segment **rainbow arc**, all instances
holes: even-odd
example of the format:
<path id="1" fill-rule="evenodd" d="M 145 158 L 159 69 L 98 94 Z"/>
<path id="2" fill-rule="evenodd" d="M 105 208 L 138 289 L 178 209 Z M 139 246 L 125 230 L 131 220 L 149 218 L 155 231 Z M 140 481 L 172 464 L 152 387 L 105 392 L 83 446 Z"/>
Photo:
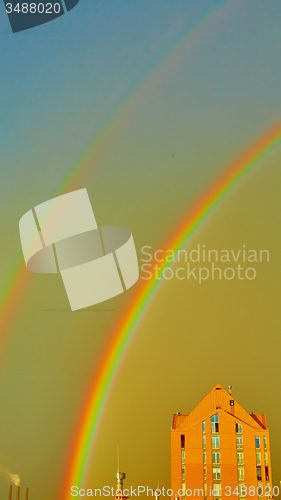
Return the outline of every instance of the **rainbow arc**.
<path id="1" fill-rule="evenodd" d="M 145 281 L 139 285 L 133 298 L 121 317 L 112 334 L 111 340 L 105 352 L 98 368 L 94 375 L 85 405 L 81 414 L 74 441 L 64 485 L 63 500 L 70 500 L 70 489 L 71 485 L 82 486 L 90 459 L 100 418 L 106 402 L 108 394 L 119 366 L 129 344 L 136 332 L 141 320 L 152 304 L 157 291 L 166 280 L 157 280 L 155 276 L 150 280 Z M 228 197 L 261 165 L 281 146 L 281 122 L 275 126 L 224 172 L 207 190 L 181 220 L 177 229 L 172 235 L 164 247 L 164 252 L 172 249 L 175 253 L 185 248 Z M 165 260 L 159 267 L 159 275 L 166 269 L 170 268 L 174 264 Z"/>

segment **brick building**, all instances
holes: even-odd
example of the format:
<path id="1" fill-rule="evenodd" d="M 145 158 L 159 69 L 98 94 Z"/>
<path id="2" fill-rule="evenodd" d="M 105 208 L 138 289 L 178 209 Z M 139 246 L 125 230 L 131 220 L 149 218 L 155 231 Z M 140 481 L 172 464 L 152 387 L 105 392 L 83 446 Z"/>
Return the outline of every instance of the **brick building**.
<path id="1" fill-rule="evenodd" d="M 249 500 L 272 498 L 272 478 L 270 454 L 269 432 L 265 414 L 249 414 L 232 398 L 231 389 L 227 392 L 218 384 L 197 406 L 189 415 L 174 414 L 171 435 L 171 487 L 175 495 L 187 498 L 201 498 L 207 500 L 236 499 L 245 497 Z"/>

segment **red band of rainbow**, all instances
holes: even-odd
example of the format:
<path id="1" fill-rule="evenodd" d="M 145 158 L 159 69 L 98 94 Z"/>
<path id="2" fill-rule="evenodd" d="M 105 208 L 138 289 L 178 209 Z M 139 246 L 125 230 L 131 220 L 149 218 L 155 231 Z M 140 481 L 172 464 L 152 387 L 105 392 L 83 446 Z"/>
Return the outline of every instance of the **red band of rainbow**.
<path id="1" fill-rule="evenodd" d="M 156 292 L 163 281 L 153 278 L 140 284 L 133 298 L 123 314 L 112 334 L 111 341 L 106 350 L 99 366 L 94 375 L 87 399 L 80 417 L 64 482 L 62 500 L 70 500 L 70 486 L 81 486 L 85 477 L 100 417 L 106 401 L 108 393 L 119 365 L 129 343 L 136 331 L 141 319 L 148 309 Z M 181 221 L 178 228 L 165 246 L 166 249 L 171 249 L 177 252 L 185 247 L 214 213 L 234 190 L 241 185 L 246 178 L 260 165 L 281 146 L 281 123 L 279 123 L 264 136 L 247 151 L 241 158 L 228 168 L 210 188 L 204 193 L 195 206 L 191 208 Z M 164 261 L 158 273 L 172 266 L 172 263 Z"/>

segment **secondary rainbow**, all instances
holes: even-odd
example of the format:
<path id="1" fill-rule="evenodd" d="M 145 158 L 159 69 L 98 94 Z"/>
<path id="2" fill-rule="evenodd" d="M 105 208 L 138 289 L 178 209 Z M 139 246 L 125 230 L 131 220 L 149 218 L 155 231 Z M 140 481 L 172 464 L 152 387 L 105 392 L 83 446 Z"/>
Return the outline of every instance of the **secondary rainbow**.
<path id="1" fill-rule="evenodd" d="M 115 328 L 109 345 L 94 376 L 80 419 L 73 444 L 72 451 L 64 483 L 63 494 L 63 500 L 70 500 L 70 486 L 81 486 L 85 477 L 98 424 L 108 394 L 118 367 L 125 351 L 143 316 L 152 302 L 158 289 L 165 280 L 160 281 L 153 278 L 140 284 L 132 300 Z M 222 174 L 219 178 L 203 195 L 180 222 L 177 229 L 163 248 L 172 249 L 176 252 L 186 246 L 223 202 L 252 172 L 281 146 L 281 121 L 256 143 L 241 157 Z M 164 261 L 161 267 L 162 272 L 165 268 L 171 267 L 172 263 Z"/>
<path id="2" fill-rule="evenodd" d="M 51 198 L 85 186 L 85 182 L 94 165 L 96 169 L 108 146 L 117 136 L 122 127 L 139 108 L 144 100 L 148 98 L 152 91 L 164 78 L 165 74 L 172 73 L 172 68 L 178 58 L 196 43 L 202 41 L 209 32 L 229 14 L 233 3 L 222 0 L 218 0 L 202 10 L 191 26 L 177 31 L 168 41 L 158 56 L 156 60 L 150 62 L 141 76 L 126 92 L 124 96 L 117 100 L 117 104 L 101 124 L 99 129 L 81 156 L 67 172 L 61 183 L 50 196 Z M 14 312 L 20 301 L 22 294 L 30 279 L 31 273 L 27 273 L 24 265 L 21 250 L 17 255 L 2 282 L 0 294 L 0 318 L 1 322 L 0 337 L 0 342 L 4 340 L 11 325 Z M 3 349 L 0 343 L 0 354 Z"/>

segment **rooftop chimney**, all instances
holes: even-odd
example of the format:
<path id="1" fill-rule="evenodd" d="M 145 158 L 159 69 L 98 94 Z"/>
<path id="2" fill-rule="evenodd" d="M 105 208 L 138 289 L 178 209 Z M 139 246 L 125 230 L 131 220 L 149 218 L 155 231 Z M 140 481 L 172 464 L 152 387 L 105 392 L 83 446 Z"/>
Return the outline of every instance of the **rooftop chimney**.
<path id="1" fill-rule="evenodd" d="M 29 493 L 29 489 L 27 486 L 26 491 L 26 493 L 25 500 L 28 500 Z"/>
<path id="2" fill-rule="evenodd" d="M 117 472 L 115 475 L 115 477 L 117 481 L 117 488 L 118 492 L 123 492 L 123 480 L 125 479 L 126 475 L 126 474 L 121 472 Z"/>
<path id="3" fill-rule="evenodd" d="M 228 386 L 229 391 L 229 395 L 232 396 L 232 386 Z"/>
<path id="4" fill-rule="evenodd" d="M 17 500 L 20 500 L 20 486 L 18 486 L 17 489 Z"/>
<path id="5" fill-rule="evenodd" d="M 8 496 L 9 500 L 12 500 L 12 485 L 10 485 L 9 490 L 9 498 Z"/>

